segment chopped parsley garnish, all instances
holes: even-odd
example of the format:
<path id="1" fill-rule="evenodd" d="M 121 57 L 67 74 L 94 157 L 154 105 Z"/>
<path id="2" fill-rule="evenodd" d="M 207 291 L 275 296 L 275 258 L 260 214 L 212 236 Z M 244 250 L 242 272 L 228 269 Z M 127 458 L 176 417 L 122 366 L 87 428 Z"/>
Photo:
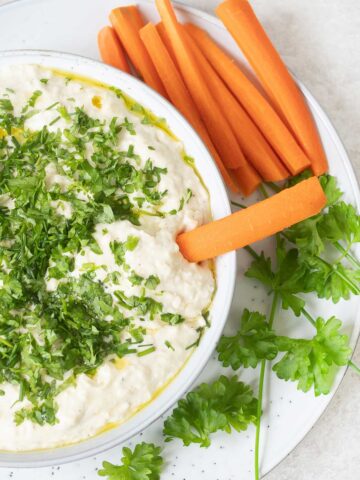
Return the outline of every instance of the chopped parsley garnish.
<path id="1" fill-rule="evenodd" d="M 50 131 L 46 126 L 37 132 L 26 129 L 26 119 L 40 111 L 33 110 L 43 92 L 36 90 L 31 95 L 19 114 L 15 115 L 13 105 L 7 97 L 0 98 L 0 197 L 9 199 L 9 206 L 3 202 L 0 208 L 0 382 L 19 385 L 19 401 L 27 400 L 30 404 L 16 411 L 14 420 L 18 425 L 27 419 L 40 425 L 57 423 L 57 405 L 56 396 L 67 387 L 75 384 L 78 374 L 94 375 L 98 367 L 110 356 L 122 357 L 132 353 L 142 356 L 151 354 L 156 348 L 152 345 L 143 345 L 146 330 L 133 320 L 156 319 L 174 325 L 184 321 L 181 315 L 163 311 L 163 304 L 151 297 L 161 281 L 155 274 L 143 279 L 126 264 L 126 255 L 138 247 L 139 237 L 131 235 L 123 242 L 114 241 L 110 244 L 116 270 L 107 272 L 102 282 L 95 274 L 104 267 L 86 261 L 74 276 L 75 256 L 84 255 L 86 249 L 100 256 L 103 252 L 93 236 L 95 225 L 124 220 L 140 226 L 142 215 L 171 215 L 160 210 L 167 191 L 161 191 L 159 185 L 167 170 L 156 166 L 150 157 L 144 163 L 131 144 L 124 152 L 119 148 L 122 131 L 136 136 L 135 124 L 126 117 L 105 121 L 90 117 L 81 107 L 66 108 L 57 101 L 43 109 L 57 111 L 58 115 L 48 125 L 54 125 L 62 118 L 66 120 L 65 130 Z M 141 292 L 137 295 L 126 295 L 120 286 L 125 278 Z M 108 293 L 108 283 L 118 286 L 115 294 Z M 181 209 L 191 194 L 187 191 L 180 204 Z M 66 204 L 70 210 L 69 216 L 64 214 Z M 40 79 L 45 85 L 49 79 Z"/>
<path id="2" fill-rule="evenodd" d="M 160 281 L 159 277 L 158 277 L 154 275 L 150 275 L 146 280 L 145 283 L 145 287 L 152 290 L 157 289 L 155 288 L 159 285 Z"/>

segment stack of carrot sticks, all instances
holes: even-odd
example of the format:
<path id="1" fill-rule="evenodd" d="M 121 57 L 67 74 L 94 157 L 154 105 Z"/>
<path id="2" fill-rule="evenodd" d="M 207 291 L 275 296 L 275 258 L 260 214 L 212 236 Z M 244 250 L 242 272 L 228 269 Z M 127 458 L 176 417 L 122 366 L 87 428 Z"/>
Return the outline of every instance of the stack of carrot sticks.
<path id="1" fill-rule="evenodd" d="M 161 21 L 156 24 L 146 23 L 139 9 L 133 5 L 117 8 L 111 11 L 109 18 L 112 26 L 106 26 L 99 32 L 98 39 L 99 50 L 103 61 L 128 73 L 133 73 L 171 102 L 187 119 L 198 133 L 210 151 L 228 187 L 233 191 L 248 195 L 255 191 L 262 181 L 278 182 L 309 168 L 318 176 L 328 171 L 327 161 L 314 120 L 300 91 L 260 23 L 251 6 L 247 0 L 226 0 L 217 7 L 216 12 L 246 57 L 257 76 L 267 96 L 262 94 L 227 53 L 223 51 L 205 31 L 192 24 L 181 24 L 177 19 L 170 0 L 155 0 Z"/>

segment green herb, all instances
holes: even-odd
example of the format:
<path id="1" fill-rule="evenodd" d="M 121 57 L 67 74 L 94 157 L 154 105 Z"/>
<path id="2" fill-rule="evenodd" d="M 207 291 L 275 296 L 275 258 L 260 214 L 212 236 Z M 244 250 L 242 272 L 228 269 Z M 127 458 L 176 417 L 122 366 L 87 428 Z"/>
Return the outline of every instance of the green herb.
<path id="1" fill-rule="evenodd" d="M 13 106 L 10 100 L 6 98 L 0 98 L 0 112 L 12 112 L 13 110 Z"/>
<path id="2" fill-rule="evenodd" d="M 163 466 L 163 460 L 161 456 L 161 448 L 152 444 L 144 442 L 136 445 L 133 451 L 125 446 L 122 450 L 122 465 L 114 465 L 106 461 L 103 462 L 103 469 L 99 470 L 98 475 L 109 478 L 107 480 L 159 480 L 161 471 Z"/>
<path id="3" fill-rule="evenodd" d="M 208 447 L 211 443 L 210 435 L 219 430 L 231 433 L 232 428 L 238 431 L 246 430 L 249 424 L 255 422 L 257 401 L 253 396 L 251 388 L 233 377 L 229 378 L 222 376 L 217 380 L 210 384 L 203 383 L 193 391 L 187 394 L 185 398 L 179 401 L 177 406 L 165 421 L 164 426 L 165 442 L 178 438 L 182 440 L 185 446 L 196 443 L 203 447 Z"/>
<path id="4" fill-rule="evenodd" d="M 192 193 L 191 189 L 187 189 L 185 196 L 180 199 L 179 207 L 168 212 L 171 215 L 175 215 L 181 211 L 182 211 L 184 207 L 192 197 L 193 193 Z"/>
<path id="5" fill-rule="evenodd" d="M 175 349 L 172 345 L 167 339 L 165 342 L 165 344 L 167 347 L 168 348 L 174 351 L 175 351 Z"/>
<path id="6" fill-rule="evenodd" d="M 34 107 L 37 101 L 42 94 L 43 93 L 39 90 L 35 90 L 37 91 L 34 91 L 28 102 L 28 104 L 30 107 Z"/>
<path id="7" fill-rule="evenodd" d="M 317 333 L 311 340 L 299 339 L 293 339 L 286 337 L 278 337 L 276 341 L 280 352 L 287 352 L 282 359 L 274 365 L 273 369 L 279 378 L 286 380 L 296 381 L 299 389 L 305 392 L 314 386 L 314 391 L 316 396 L 329 393 L 333 382 L 334 372 L 333 366 L 345 366 L 352 351 L 348 345 L 348 337 L 338 332 L 342 324 L 338 319 L 332 317 L 325 322 L 321 317 L 317 319 L 315 325 Z"/>
<path id="8" fill-rule="evenodd" d="M 171 325 L 176 325 L 185 321 L 185 318 L 179 314 L 168 313 L 164 313 L 162 314 L 161 315 L 161 320 L 166 323 L 168 323 Z"/>
<path id="9" fill-rule="evenodd" d="M 153 346 L 151 347 L 150 347 L 144 350 L 138 352 L 137 355 L 138 357 L 142 357 L 150 354 L 154 352 L 155 350 L 156 352 L 156 348 Z"/>
<path id="10" fill-rule="evenodd" d="M 59 114 L 60 114 L 62 118 L 68 122 L 72 121 L 71 120 L 71 117 L 68 111 L 64 105 L 61 105 L 57 107 L 57 110 Z M 53 104 L 53 107 L 55 105 L 57 104 Z M 52 107 L 52 106 L 48 107 L 48 108 Z M 58 103 L 57 101 L 56 103 Z"/>
<path id="11" fill-rule="evenodd" d="M 49 126 L 51 126 L 58 122 L 61 118 L 60 116 L 57 117 L 53 119 L 55 120 L 52 120 L 49 124 Z"/>
<path id="12" fill-rule="evenodd" d="M 157 289 L 155 288 L 159 285 L 160 281 L 159 277 L 155 275 L 151 275 L 146 279 L 145 283 L 145 287 L 152 290 Z"/>
<path id="13" fill-rule="evenodd" d="M 125 220 L 139 226 L 141 214 L 157 214 L 166 193 L 159 190 L 159 183 L 167 171 L 154 165 L 149 159 L 141 169 L 129 163 L 129 155 L 134 161 L 138 158 L 132 147 L 123 153 L 117 146 L 122 127 L 132 132 L 133 124 L 126 119 L 114 118 L 107 122 L 91 117 L 81 108 L 67 109 L 56 102 L 46 108 L 50 110 L 58 107 L 59 115 L 67 121 L 67 128 L 63 131 L 50 132 L 46 126 L 37 132 L 26 129 L 26 120 L 38 111 L 32 110 L 42 92 L 35 91 L 23 108 L 23 112 L 18 116 L 14 115 L 13 105 L 8 98 L 0 98 L 0 127 L 6 135 L 0 139 L 0 161 L 1 165 L 0 194 L 15 200 L 15 208 L 0 207 L 0 263 L 5 267 L 0 273 L 0 384 L 9 382 L 20 387 L 19 401 L 28 400 L 29 404 L 15 413 L 15 422 L 31 421 L 41 425 L 56 423 L 57 405 L 56 396 L 75 381 L 78 374 L 85 373 L 92 376 L 109 355 L 120 357 L 139 351 L 132 344 L 143 347 L 144 328 L 133 326 L 134 318 L 160 318 L 164 310 L 162 304 L 144 294 L 127 297 L 119 289 L 115 299 L 106 291 L 106 283 L 120 285 L 122 280 L 121 272 L 108 272 L 103 284 L 97 281 L 94 274 L 98 267 L 90 262 L 84 264 L 80 277 L 76 278 L 69 276 L 74 269 L 74 256 L 85 254 L 86 247 L 98 255 L 103 252 L 92 235 L 97 224 Z M 124 272 L 130 272 L 129 281 L 151 290 L 157 287 L 159 280 L 155 275 L 145 279 L 130 271 L 125 262 L 125 254 L 137 247 L 140 238 L 130 235 L 125 242 L 113 242 L 111 246 L 117 263 Z M 48 187 L 46 170 L 49 165 L 59 174 L 71 179 L 65 190 L 57 184 Z M 53 202 L 68 202 L 72 210 L 71 218 L 66 218 L 59 213 Z M 166 321 L 175 324 L 182 321 L 182 317 L 164 312 Z M 56 291 L 48 291 L 46 281 L 53 278 L 59 282 Z M 140 350 L 140 355 L 151 354 L 151 348 Z M 90 143 L 92 153 L 89 159 L 87 147 Z M 21 135 L 14 134 L 14 128 L 21 129 Z M 58 116 L 50 124 L 58 122 Z"/>
<path id="14" fill-rule="evenodd" d="M 132 285 L 141 285 L 144 280 L 144 278 L 142 276 L 138 275 L 134 272 L 128 277 L 128 279 Z"/>
<path id="15" fill-rule="evenodd" d="M 49 80 L 48 78 L 43 78 L 39 80 L 41 81 L 40 82 L 44 84 L 47 84 Z"/>
<path id="16" fill-rule="evenodd" d="M 186 350 L 188 350 L 195 347 L 198 347 L 199 345 L 205 330 L 205 327 L 201 326 L 202 327 L 198 327 L 196 331 L 198 332 L 198 336 L 196 340 L 191 344 L 186 347 Z"/>
<path id="17" fill-rule="evenodd" d="M 242 366 L 255 368 L 262 359 L 271 360 L 275 358 L 278 352 L 278 348 L 275 342 L 275 334 L 266 320 L 266 316 L 258 312 L 251 312 L 245 308 L 240 323 L 240 328 L 234 336 L 222 336 L 217 347 L 218 357 L 225 367 L 231 366 L 232 370 L 236 370 Z"/>
<path id="18" fill-rule="evenodd" d="M 60 103 L 57 101 L 55 102 L 50 105 L 45 109 L 46 111 L 51 110 Z"/>
<path id="19" fill-rule="evenodd" d="M 27 112 L 28 109 L 34 107 L 37 101 L 42 94 L 42 91 L 38 90 L 37 90 L 33 92 L 25 106 L 23 107 L 22 112 L 23 113 Z"/>
<path id="20" fill-rule="evenodd" d="M 124 263 L 125 259 L 125 255 L 127 251 L 133 251 L 137 246 L 139 242 L 139 238 L 135 236 L 130 235 L 125 242 L 114 241 L 110 243 L 110 247 L 112 252 L 114 255 L 116 264 L 121 265 Z"/>
<path id="21" fill-rule="evenodd" d="M 320 214 L 299 223 L 277 235 L 276 260 L 272 261 L 263 254 L 259 254 L 250 247 L 244 247 L 253 256 L 253 261 L 246 275 L 259 281 L 274 295 L 269 320 L 256 312 L 250 313 L 245 310 L 239 330 L 235 336 L 222 338 L 218 346 L 219 358 L 225 366 L 230 366 L 234 369 L 244 366 L 255 366 L 261 361 L 255 445 L 255 479 L 260 479 L 259 462 L 260 430 L 262 407 L 262 402 L 266 360 L 272 360 L 279 355 L 284 354 L 273 368 L 279 378 L 296 382 L 300 390 L 307 391 L 313 387 L 315 395 L 330 393 L 337 366 L 351 365 L 358 373 L 359 368 L 349 360 L 351 350 L 348 344 L 348 337 L 340 333 L 341 321 L 333 317 L 326 321 L 322 318 L 314 319 L 305 307 L 306 303 L 301 293 L 315 292 L 320 298 L 332 299 L 336 304 L 341 298 L 348 299 L 351 293 L 360 294 L 360 263 L 350 252 L 351 247 L 360 240 L 360 218 L 353 206 L 345 203 L 335 178 L 327 174 L 319 178 L 327 198 L 327 206 Z M 308 339 L 291 338 L 277 335 L 272 327 L 279 298 L 284 309 L 290 308 L 296 316 L 303 315 L 316 329 L 315 337 Z M 288 182 L 288 187 L 310 176 L 312 172 L 305 172 Z M 332 249 L 336 249 L 341 254 L 336 258 Z M 269 184 L 277 193 L 280 189 L 275 185 Z M 250 316 L 253 316 L 254 325 L 251 329 Z M 247 208 L 242 205 L 236 204 L 239 208 Z"/>
<path id="22" fill-rule="evenodd" d="M 247 277 L 256 279 L 266 286 L 270 291 L 278 293 L 282 301 L 283 309 L 291 308 L 296 315 L 299 316 L 306 302 L 296 294 L 308 291 L 308 278 L 309 273 L 304 264 L 299 263 L 299 255 L 296 249 L 286 250 L 286 246 L 284 241 L 278 238 L 276 251 L 277 269 L 274 273 L 273 269 L 271 259 L 265 257 L 263 253 L 259 255 L 252 251 L 254 259 L 250 267 L 245 274 Z"/>

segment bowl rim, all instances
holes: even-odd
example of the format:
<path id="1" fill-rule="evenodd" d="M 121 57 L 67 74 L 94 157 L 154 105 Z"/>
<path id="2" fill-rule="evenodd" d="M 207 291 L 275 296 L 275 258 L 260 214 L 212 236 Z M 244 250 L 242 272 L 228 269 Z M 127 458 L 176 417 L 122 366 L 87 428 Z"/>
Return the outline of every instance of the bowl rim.
<path id="1" fill-rule="evenodd" d="M 0 467 L 20 468 L 52 466 L 76 461 L 99 454 L 126 441 L 148 427 L 159 418 L 181 398 L 197 379 L 205 367 L 211 357 L 225 325 L 230 309 L 234 293 L 236 278 L 236 252 L 230 252 L 216 260 L 224 264 L 226 275 L 224 289 L 221 302 L 222 312 L 221 318 L 212 324 L 199 347 L 193 352 L 186 364 L 160 395 L 150 403 L 149 407 L 153 405 L 173 388 L 175 393 L 162 403 L 160 408 L 155 412 L 150 412 L 129 431 L 122 434 L 116 432 L 135 418 L 140 418 L 140 414 L 148 409 L 148 405 L 123 423 L 107 432 L 70 445 L 45 449 L 29 451 L 0 451 Z M 51 61 L 63 61 L 69 64 L 68 69 L 76 73 L 76 67 L 87 65 L 94 70 L 93 74 L 85 75 L 102 83 L 100 78 L 101 72 L 112 78 L 111 83 L 103 80 L 104 84 L 117 85 L 127 93 L 126 89 L 129 85 L 140 91 L 151 100 L 152 106 L 147 108 L 152 109 L 160 106 L 168 111 L 169 118 L 185 130 L 190 136 L 192 141 L 208 162 L 206 169 L 210 170 L 211 175 L 215 174 L 222 211 L 220 217 L 231 213 L 230 201 L 220 173 L 210 153 L 195 130 L 177 109 L 162 96 L 138 79 L 128 74 L 101 62 L 81 55 L 77 55 L 54 50 L 32 49 L 19 49 L 0 51 L 0 68 L 8 58 L 10 64 L 43 64 L 45 68 L 51 68 Z M 187 378 L 183 379 L 185 371 L 190 373 Z M 207 346 L 201 348 L 208 336 Z M 122 81 L 126 84 L 125 88 L 119 85 Z M 178 386 L 176 385 L 177 379 L 182 379 Z M 212 195 L 211 191 L 210 198 L 213 211 Z M 186 145 L 186 140 L 180 139 Z M 202 169 L 198 168 L 202 176 Z M 22 58 L 24 61 L 15 61 Z M 129 96 L 133 96 L 132 91 Z"/>

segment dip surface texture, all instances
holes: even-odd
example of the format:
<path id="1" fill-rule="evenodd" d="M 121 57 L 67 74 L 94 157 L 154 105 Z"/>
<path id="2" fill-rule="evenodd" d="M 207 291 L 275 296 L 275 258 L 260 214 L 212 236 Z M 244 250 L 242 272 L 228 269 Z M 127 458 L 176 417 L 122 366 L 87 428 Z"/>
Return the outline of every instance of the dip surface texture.
<path id="1" fill-rule="evenodd" d="M 210 219 L 209 196 L 184 153 L 182 143 L 169 134 L 164 123 L 118 91 L 73 78 L 34 65 L 23 65 L 0 69 L 0 450 L 19 451 L 55 447 L 89 438 L 110 426 L 125 421 L 173 378 L 196 346 L 207 323 L 207 313 L 215 288 L 214 276 L 209 264 L 191 265 L 180 254 L 175 239 L 178 232 L 194 228 Z"/>

